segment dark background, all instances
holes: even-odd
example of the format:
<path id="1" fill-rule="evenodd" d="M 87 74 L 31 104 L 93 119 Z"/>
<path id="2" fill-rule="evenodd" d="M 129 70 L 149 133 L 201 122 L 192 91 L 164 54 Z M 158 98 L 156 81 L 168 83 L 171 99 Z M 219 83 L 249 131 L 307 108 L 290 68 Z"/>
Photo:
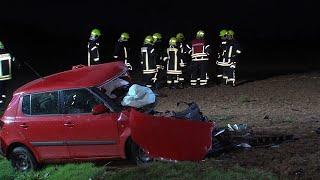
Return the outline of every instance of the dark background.
<path id="1" fill-rule="evenodd" d="M 304 1 L 251 0 L 243 1 L 238 0 L 220 1 L 170 1 L 166 0 L 158 1 L 105 1 L 44 1 L 36 0 L 24 1 L 12 0 L 0 2 L 0 39 L 17 59 L 27 62 L 41 74 L 46 75 L 63 70 L 70 69 L 73 64 L 86 64 L 87 58 L 87 43 L 90 32 L 95 27 L 101 29 L 103 35 L 101 41 L 101 57 L 106 62 L 111 61 L 114 45 L 122 31 L 129 32 L 135 54 L 137 54 L 145 36 L 157 32 L 163 33 L 165 43 L 172 36 L 182 31 L 190 42 L 197 30 L 202 29 L 206 32 L 207 39 L 214 48 L 218 46 L 219 41 L 218 34 L 221 28 L 232 29 L 236 32 L 236 37 L 243 49 L 239 68 L 240 76 L 248 76 L 255 77 L 319 70 L 319 48 L 318 44 L 320 25 L 318 18 L 318 9 L 313 1 Z"/>

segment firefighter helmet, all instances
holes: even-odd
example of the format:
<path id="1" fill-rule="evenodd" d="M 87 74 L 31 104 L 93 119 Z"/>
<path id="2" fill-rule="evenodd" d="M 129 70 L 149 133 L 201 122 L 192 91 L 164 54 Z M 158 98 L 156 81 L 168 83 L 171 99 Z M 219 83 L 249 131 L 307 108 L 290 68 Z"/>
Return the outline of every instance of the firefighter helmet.
<path id="1" fill-rule="evenodd" d="M 0 40 L 0 49 L 4 49 L 4 46 L 2 42 Z"/>
<path id="2" fill-rule="evenodd" d="M 201 39 L 199 38 L 203 38 L 205 34 L 203 30 L 199 30 L 196 35 L 196 38 Z"/>
<path id="3" fill-rule="evenodd" d="M 152 36 L 155 44 L 155 42 L 160 42 L 162 39 L 162 35 L 159 33 L 154 33 Z"/>
<path id="4" fill-rule="evenodd" d="M 228 35 L 232 37 L 234 36 L 235 32 L 232 30 L 228 30 Z"/>
<path id="5" fill-rule="evenodd" d="M 101 36 L 101 33 L 99 29 L 96 28 L 91 31 L 91 35 L 97 37 Z"/>
<path id="6" fill-rule="evenodd" d="M 149 36 L 146 36 L 144 40 L 144 44 L 153 44 L 154 40 L 152 36 L 151 35 L 147 35 Z"/>
<path id="7" fill-rule="evenodd" d="M 125 32 L 121 34 L 120 39 L 122 41 L 128 41 L 130 37 L 128 33 Z"/>
<path id="8" fill-rule="evenodd" d="M 221 37 L 225 37 L 228 33 L 228 31 L 224 29 L 220 31 L 219 36 Z"/>
<path id="9" fill-rule="evenodd" d="M 177 44 L 177 38 L 173 37 L 171 39 L 170 37 L 169 44 L 171 46 L 176 46 Z"/>
<path id="10" fill-rule="evenodd" d="M 177 41 L 180 42 L 184 41 L 185 37 L 184 37 L 183 33 L 178 33 L 176 36 Z"/>

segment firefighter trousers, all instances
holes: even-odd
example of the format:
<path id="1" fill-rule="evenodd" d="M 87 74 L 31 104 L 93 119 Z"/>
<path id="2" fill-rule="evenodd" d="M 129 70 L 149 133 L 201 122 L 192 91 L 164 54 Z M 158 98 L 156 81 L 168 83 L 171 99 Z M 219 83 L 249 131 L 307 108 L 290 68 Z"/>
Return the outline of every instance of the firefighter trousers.
<path id="1" fill-rule="evenodd" d="M 143 78 L 144 82 L 147 87 L 154 87 L 155 84 L 157 79 L 156 74 L 157 73 L 151 73 L 147 74 L 143 74 Z"/>
<path id="2" fill-rule="evenodd" d="M 196 86 L 199 81 L 199 83 L 200 86 L 204 86 L 207 85 L 208 79 L 208 61 L 204 60 L 205 61 L 192 61 L 191 64 L 192 70 L 190 82 L 191 86 Z"/>

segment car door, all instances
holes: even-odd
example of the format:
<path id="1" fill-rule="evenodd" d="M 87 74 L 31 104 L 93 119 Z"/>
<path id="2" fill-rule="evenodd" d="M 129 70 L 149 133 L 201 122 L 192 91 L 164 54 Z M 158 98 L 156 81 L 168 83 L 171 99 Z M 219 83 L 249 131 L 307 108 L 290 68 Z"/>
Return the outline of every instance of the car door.
<path id="1" fill-rule="evenodd" d="M 41 160 L 65 159 L 69 158 L 69 153 L 66 145 L 64 142 L 64 123 L 62 113 L 61 115 L 59 105 L 58 90 L 53 92 L 47 92 L 28 95 L 23 95 L 20 101 L 19 109 L 17 113 L 17 121 L 19 130 L 22 134 L 27 142 L 35 149 L 39 156 Z"/>
<path id="2" fill-rule="evenodd" d="M 87 89 L 73 89 L 69 90 L 64 90 L 62 95 L 64 111 L 64 120 L 66 127 L 66 140 L 70 154 L 72 158 L 113 157 L 119 156 L 118 144 L 118 140 L 117 117 L 116 113 L 109 112 L 96 115 L 93 115 L 91 111 L 94 106 L 100 104 L 104 104 L 104 101 Z"/>

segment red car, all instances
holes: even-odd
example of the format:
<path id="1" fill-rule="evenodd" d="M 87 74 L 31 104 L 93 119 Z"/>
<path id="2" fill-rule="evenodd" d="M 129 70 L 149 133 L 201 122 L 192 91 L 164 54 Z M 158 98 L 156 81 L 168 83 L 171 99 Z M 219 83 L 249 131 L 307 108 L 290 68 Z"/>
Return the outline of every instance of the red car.
<path id="1" fill-rule="evenodd" d="M 125 65 L 119 62 L 115 62 L 85 67 L 77 68 L 35 80 L 21 87 L 14 92 L 12 99 L 2 117 L 0 123 L 0 153 L 11 161 L 14 168 L 21 171 L 37 168 L 39 164 L 55 162 L 67 162 L 79 160 L 122 159 L 128 158 L 138 162 L 146 162 L 153 158 L 175 160 L 201 160 L 212 147 L 211 134 L 214 125 L 212 123 L 196 121 L 189 121 L 172 117 L 155 116 L 150 114 L 140 112 L 133 108 L 123 107 L 114 98 L 110 98 L 105 92 L 101 91 L 101 87 L 106 87 L 119 78 L 125 81 L 130 81 Z"/>

